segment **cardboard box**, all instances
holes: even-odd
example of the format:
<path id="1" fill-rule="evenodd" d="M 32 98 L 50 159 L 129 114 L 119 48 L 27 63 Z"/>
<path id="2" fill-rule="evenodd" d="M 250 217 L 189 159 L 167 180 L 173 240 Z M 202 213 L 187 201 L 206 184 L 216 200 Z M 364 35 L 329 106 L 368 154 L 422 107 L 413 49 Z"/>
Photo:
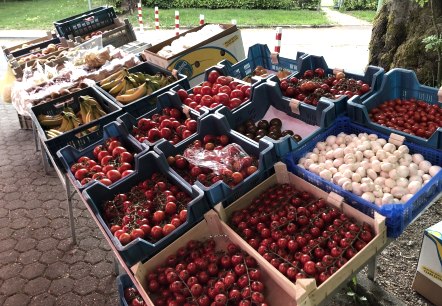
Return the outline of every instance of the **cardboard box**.
<path id="1" fill-rule="evenodd" d="M 206 69 L 215 65 L 222 60 L 226 60 L 235 63 L 245 58 L 244 49 L 240 30 L 237 29 L 236 25 L 228 24 L 221 24 L 223 31 L 185 50 L 167 58 L 160 56 L 156 53 L 164 47 L 169 45 L 175 40 L 189 33 L 198 31 L 209 24 L 205 24 L 185 32 L 176 37 L 171 38 L 160 43 L 152 46 L 144 51 L 142 55 L 144 59 L 157 65 L 168 69 L 171 71 L 174 69 L 183 74 L 187 75 L 190 83 L 192 87 L 204 81 L 204 74 Z"/>
<path id="2" fill-rule="evenodd" d="M 271 176 L 235 202 L 224 208 L 222 204 L 218 204 L 215 208 L 223 221 L 227 221 L 234 212 L 248 207 L 253 200 L 260 195 L 263 191 L 276 184 L 289 184 L 294 186 L 297 190 L 310 192 L 316 198 L 325 198 L 328 204 L 337 208 L 350 217 L 355 219 L 360 223 L 367 223 L 374 229 L 375 235 L 369 243 L 335 273 L 329 277 L 326 281 L 318 286 L 314 278 L 297 279 L 295 285 L 287 278 L 271 265 L 271 269 L 280 277 L 279 281 L 289 288 L 289 292 L 297 292 L 296 303 L 297 306 L 308 306 L 323 305 L 327 299 L 335 293 L 343 283 L 347 281 L 358 272 L 376 255 L 383 249 L 387 242 L 387 229 L 385 223 L 385 217 L 375 212 L 373 217 L 368 216 L 354 208 L 344 202 L 342 197 L 333 192 L 328 193 L 313 185 L 292 173 L 288 172 L 285 164 L 279 162 L 275 164 L 275 174 Z M 251 256 L 265 260 L 256 250 L 251 247 L 248 252 Z M 242 239 L 234 230 L 228 227 L 229 236 L 241 241 Z M 248 245 L 244 240 L 243 244 Z"/>
<path id="3" fill-rule="evenodd" d="M 437 306 L 442 306 L 442 221 L 425 230 L 417 271 L 412 287 L 415 290 Z"/>

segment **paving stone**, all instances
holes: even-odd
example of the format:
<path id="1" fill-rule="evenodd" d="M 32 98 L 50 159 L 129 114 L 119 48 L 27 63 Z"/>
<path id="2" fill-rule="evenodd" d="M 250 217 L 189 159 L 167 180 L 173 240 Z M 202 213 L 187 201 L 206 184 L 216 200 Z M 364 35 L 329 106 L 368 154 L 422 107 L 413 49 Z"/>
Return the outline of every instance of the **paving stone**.
<path id="1" fill-rule="evenodd" d="M 49 278 L 50 279 L 56 279 L 61 277 L 67 275 L 69 270 L 69 266 L 67 264 L 60 261 L 58 261 L 49 265 L 46 269 L 45 276 Z"/>
<path id="2" fill-rule="evenodd" d="M 57 208 L 52 208 L 48 210 L 46 216 L 50 219 L 52 220 L 61 217 L 65 217 L 67 214 L 65 209 L 58 208 L 56 207 Z M 67 217 L 66 220 L 68 220 Z"/>
<path id="3" fill-rule="evenodd" d="M 0 228 L 10 228 L 11 226 L 12 221 L 7 215 L 6 217 L 0 218 Z"/>
<path id="4" fill-rule="evenodd" d="M 33 249 L 19 255 L 18 261 L 24 264 L 27 264 L 38 261 L 39 260 L 42 253 L 43 252 L 41 252 L 37 250 Z"/>
<path id="5" fill-rule="evenodd" d="M 69 264 L 73 264 L 77 262 L 82 261 L 84 258 L 85 252 L 77 249 L 73 249 L 73 250 L 68 252 L 64 254 L 63 258 L 61 260 Z"/>
<path id="6" fill-rule="evenodd" d="M 16 276 L 12 278 L 7 279 L 9 280 L 8 281 L 4 282 L 0 288 L 0 293 L 9 296 L 9 295 L 13 295 L 21 292 L 22 288 L 26 282 L 26 280 L 20 277 Z"/>
<path id="7" fill-rule="evenodd" d="M 71 266 L 70 267 L 69 272 L 69 276 L 75 280 L 84 278 L 85 277 L 90 275 L 91 273 L 91 265 L 82 261 L 80 261 Z"/>
<path id="8" fill-rule="evenodd" d="M 40 262 L 44 263 L 49 264 L 56 262 L 63 256 L 63 254 L 60 250 L 54 249 L 44 252 L 40 258 Z"/>
<path id="9" fill-rule="evenodd" d="M 92 268 L 92 275 L 93 275 L 101 279 L 103 277 L 112 275 L 113 271 L 114 271 L 114 267 L 113 263 L 112 263 L 101 261 Z"/>
<path id="10" fill-rule="evenodd" d="M 31 301 L 29 305 L 32 306 L 49 306 L 56 305 L 56 299 L 54 296 L 47 293 L 43 293 L 34 297 Z"/>
<path id="11" fill-rule="evenodd" d="M 21 253 L 25 252 L 29 250 L 34 249 L 37 243 L 34 239 L 30 238 L 23 238 L 19 240 L 15 247 L 15 250 L 19 251 Z"/>
<path id="12" fill-rule="evenodd" d="M 75 281 L 74 289 L 73 290 L 80 295 L 84 296 L 94 291 L 95 291 L 98 286 L 99 280 L 94 277 L 88 276 L 86 277 Z"/>
<path id="13" fill-rule="evenodd" d="M 66 239 L 64 240 L 58 241 L 57 248 L 58 249 L 65 252 L 68 251 L 72 250 L 75 247 L 71 239 Z"/>
<path id="14" fill-rule="evenodd" d="M 106 305 L 106 295 L 101 294 L 97 293 L 92 293 L 82 298 L 82 303 L 84 303 L 86 305 Z"/>
<path id="15" fill-rule="evenodd" d="M 19 253 L 17 251 L 13 250 L 9 250 L 0 253 L 0 264 L 11 264 L 15 262 L 16 262 L 17 258 L 19 255 Z"/>
<path id="16" fill-rule="evenodd" d="M 59 242 L 59 241 L 51 237 L 46 238 L 38 242 L 36 249 L 37 247 L 37 249 L 42 251 L 54 249 L 56 248 Z"/>
<path id="17" fill-rule="evenodd" d="M 30 224 L 31 228 L 36 229 L 44 227 L 48 225 L 50 221 L 48 218 L 44 217 L 40 217 L 38 218 L 34 218 L 31 225 Z"/>
<path id="18" fill-rule="evenodd" d="M 0 230 L 0 240 L 3 240 L 9 237 L 11 237 L 11 235 L 12 235 L 14 231 L 12 229 L 8 228 L 4 228 Z"/>
<path id="19" fill-rule="evenodd" d="M 20 275 L 24 278 L 30 280 L 35 278 L 43 274 L 47 266 L 38 262 L 35 262 L 33 263 L 28 264 L 21 270 Z"/>
<path id="20" fill-rule="evenodd" d="M 74 281 L 70 278 L 65 277 L 67 278 L 62 278 L 55 280 L 52 281 L 50 286 L 49 289 L 49 293 L 50 293 L 56 296 L 65 295 L 63 294 L 71 292 L 74 285 Z M 57 299 L 57 306 L 58 304 L 58 297 Z"/>
<path id="21" fill-rule="evenodd" d="M 7 298 L 4 303 L 3 306 L 13 306 L 22 305 L 26 305 L 29 303 L 30 299 L 31 298 L 27 295 L 23 294 L 19 293 L 21 294 L 16 294 Z"/>
<path id="22" fill-rule="evenodd" d="M 78 302 L 81 298 L 80 296 L 76 294 L 71 292 L 68 292 L 56 298 L 56 305 L 59 306 L 69 306 L 76 305 L 80 304 Z"/>
<path id="23" fill-rule="evenodd" d="M 2 266 L 0 269 L 0 278 L 4 280 L 7 280 L 14 277 L 15 276 L 20 273 L 20 272 L 23 268 L 23 265 L 19 263 L 12 263 L 14 264 L 6 265 Z"/>
<path id="24" fill-rule="evenodd" d="M 91 264 L 95 264 L 101 261 L 105 257 L 106 253 L 107 252 L 97 248 L 87 252 L 84 259 L 85 261 L 91 263 Z"/>
<path id="25" fill-rule="evenodd" d="M 0 250 L 10 250 L 14 248 L 17 243 L 17 241 L 15 239 L 9 238 L 0 241 Z"/>
<path id="26" fill-rule="evenodd" d="M 51 283 L 47 278 L 41 277 L 39 277 L 29 281 L 25 286 L 23 291 L 31 296 L 34 296 L 42 293 L 46 291 L 49 287 Z"/>
<path id="27" fill-rule="evenodd" d="M 59 229 L 67 227 L 69 223 L 69 219 L 66 217 L 59 217 L 54 219 L 50 222 L 50 226 L 55 229 Z"/>

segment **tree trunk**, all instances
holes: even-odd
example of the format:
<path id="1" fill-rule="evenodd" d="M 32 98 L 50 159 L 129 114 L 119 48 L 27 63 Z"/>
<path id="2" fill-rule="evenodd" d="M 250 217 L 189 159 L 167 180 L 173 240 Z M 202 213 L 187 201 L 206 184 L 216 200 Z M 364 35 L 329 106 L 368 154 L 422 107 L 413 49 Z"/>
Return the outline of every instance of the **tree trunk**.
<path id="1" fill-rule="evenodd" d="M 432 51 L 426 53 L 424 43 L 422 43 L 422 39 L 430 35 L 435 35 L 436 31 L 432 19 L 432 14 L 429 3 L 422 8 L 413 0 L 387 0 L 384 4 L 375 19 L 373 25 L 372 35 L 369 50 L 370 54 L 369 63 L 383 67 L 387 70 L 398 67 L 414 70 L 422 84 L 435 85 L 437 73 L 437 53 Z M 433 1 L 435 15 L 440 28 L 442 25 L 442 4 L 440 0 Z"/>

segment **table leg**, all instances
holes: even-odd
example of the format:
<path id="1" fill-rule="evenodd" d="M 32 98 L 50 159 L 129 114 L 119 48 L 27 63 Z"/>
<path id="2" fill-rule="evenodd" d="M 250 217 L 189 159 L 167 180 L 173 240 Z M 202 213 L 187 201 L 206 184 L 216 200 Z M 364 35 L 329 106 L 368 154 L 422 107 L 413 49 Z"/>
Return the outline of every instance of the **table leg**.
<path id="1" fill-rule="evenodd" d="M 113 256 L 114 268 L 114 272 L 117 277 L 119 274 L 119 269 L 120 271 L 119 264 L 119 263 L 115 256 Z"/>
<path id="2" fill-rule="evenodd" d="M 377 271 L 376 266 L 377 268 L 377 255 L 375 255 L 368 261 L 367 266 L 367 276 L 371 281 L 375 281 L 377 275 Z"/>
<path id="3" fill-rule="evenodd" d="M 34 140 L 36 153 L 37 152 L 40 150 L 39 145 L 39 140 L 35 125 L 33 121 L 32 122 L 32 128 Z"/>
<path id="4" fill-rule="evenodd" d="M 68 205 L 69 223 L 70 221 L 71 232 L 72 240 L 75 245 L 77 244 L 76 233 L 74 219 L 73 210 L 72 195 L 70 189 L 70 182 L 68 178 L 66 177 L 65 176 L 65 181 L 66 193 Z"/>
<path id="5" fill-rule="evenodd" d="M 45 149 L 44 148 L 42 143 L 40 143 L 40 148 L 41 148 L 40 152 L 41 152 L 42 161 L 44 168 L 45 174 L 48 175 L 50 174 L 48 162 Z"/>

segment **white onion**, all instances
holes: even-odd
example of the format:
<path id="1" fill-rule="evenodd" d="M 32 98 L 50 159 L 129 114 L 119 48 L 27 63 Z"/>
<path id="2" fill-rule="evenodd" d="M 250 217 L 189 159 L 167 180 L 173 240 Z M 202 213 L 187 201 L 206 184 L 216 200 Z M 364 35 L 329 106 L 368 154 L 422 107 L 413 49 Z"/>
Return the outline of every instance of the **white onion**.
<path id="1" fill-rule="evenodd" d="M 405 145 L 401 145 L 398 147 L 398 151 L 399 151 L 405 154 L 409 153 L 409 148 Z"/>
<path id="2" fill-rule="evenodd" d="M 351 181 L 347 181 L 343 183 L 342 186 L 343 189 L 348 191 L 352 191 L 352 185 Z"/>
<path id="3" fill-rule="evenodd" d="M 432 176 L 428 174 L 424 174 L 422 177 L 423 182 L 424 181 L 427 180 L 431 180 Z"/>
<path id="4" fill-rule="evenodd" d="M 409 193 L 414 195 L 415 194 L 422 188 L 422 183 L 418 181 L 411 181 L 408 186 L 407 188 Z"/>
<path id="5" fill-rule="evenodd" d="M 381 170 L 384 171 L 388 172 L 393 169 L 393 167 L 391 163 L 387 162 L 381 162 Z"/>
<path id="6" fill-rule="evenodd" d="M 412 175 L 409 179 L 409 182 L 416 181 L 422 183 L 423 181 L 422 177 L 415 175 L 413 177 Z"/>
<path id="7" fill-rule="evenodd" d="M 418 164 L 423 161 L 424 161 L 424 157 L 420 154 L 413 154 L 412 157 L 413 162 L 417 164 Z"/>
<path id="8" fill-rule="evenodd" d="M 390 170 L 388 174 L 390 176 L 388 177 L 394 180 L 397 180 L 399 177 L 396 169 L 391 169 L 393 170 Z"/>
<path id="9" fill-rule="evenodd" d="M 394 197 L 399 199 L 403 197 L 404 195 L 408 193 L 408 190 L 405 188 L 401 186 L 396 186 L 391 189 L 391 193 Z"/>
<path id="10" fill-rule="evenodd" d="M 361 176 L 361 178 L 366 176 L 366 171 L 364 167 L 361 167 L 357 168 L 355 172 Z"/>
<path id="11" fill-rule="evenodd" d="M 375 201 L 375 197 L 372 192 L 364 192 L 361 197 L 365 200 L 369 202 L 373 202 Z"/>
<path id="12" fill-rule="evenodd" d="M 353 183 L 354 182 L 360 183 L 358 182 L 360 182 L 362 178 L 360 174 L 356 173 L 353 173 L 351 178 Z"/>
<path id="13" fill-rule="evenodd" d="M 413 196 L 413 194 L 407 194 L 403 196 L 400 200 L 401 203 L 405 203 L 409 201 Z"/>
<path id="14" fill-rule="evenodd" d="M 385 185 L 385 178 L 381 177 L 377 177 L 374 181 L 375 186 L 376 185 L 383 186 Z"/>
<path id="15" fill-rule="evenodd" d="M 419 165 L 419 169 L 423 171 L 425 172 L 423 173 L 428 173 L 431 166 L 432 166 L 430 162 L 425 160 L 421 161 L 418 165 Z"/>
<path id="16" fill-rule="evenodd" d="M 336 136 L 332 135 L 328 136 L 326 139 L 326 143 L 329 145 L 331 145 L 335 143 L 336 141 Z"/>
<path id="17" fill-rule="evenodd" d="M 329 170 L 325 169 L 323 170 L 319 173 L 320 177 L 328 181 L 330 181 L 332 178 L 332 174 Z"/>
<path id="18" fill-rule="evenodd" d="M 441 167 L 436 165 L 432 166 L 431 166 L 429 170 L 429 174 L 433 177 L 441 170 Z"/>
<path id="19" fill-rule="evenodd" d="M 343 158 L 339 158 L 334 160 L 333 161 L 333 166 L 337 168 L 339 168 L 339 166 L 340 166 L 344 163 Z"/>
<path id="20" fill-rule="evenodd" d="M 408 183 L 408 179 L 404 178 L 398 178 L 396 181 L 396 185 L 402 187 L 406 188 L 407 187 L 409 182 Z"/>
<path id="21" fill-rule="evenodd" d="M 418 166 L 418 165 L 414 163 L 410 163 L 408 167 L 409 171 L 409 175 L 412 176 L 416 175 L 419 167 Z M 430 169 L 431 171 L 431 168 Z"/>
<path id="22" fill-rule="evenodd" d="M 377 173 L 372 169 L 368 169 L 367 171 L 367 175 L 373 180 L 375 180 L 377 177 Z"/>
<path id="23" fill-rule="evenodd" d="M 361 196 L 362 195 L 361 184 L 357 182 L 352 182 L 352 189 L 353 193 L 359 196 Z"/>
<path id="24" fill-rule="evenodd" d="M 405 178 L 409 176 L 409 172 L 410 172 L 408 167 L 404 166 L 399 166 L 397 169 L 397 173 L 399 177 L 403 177 Z"/>
<path id="25" fill-rule="evenodd" d="M 381 162 L 379 160 L 375 160 L 371 162 L 372 169 L 378 173 L 381 171 Z"/>
<path id="26" fill-rule="evenodd" d="M 388 178 L 385 181 L 385 186 L 389 187 L 387 188 L 392 188 L 396 186 L 396 181 L 392 179 Z"/>
<path id="27" fill-rule="evenodd" d="M 382 198 L 382 204 L 389 204 L 393 202 L 394 200 L 394 198 L 392 194 L 388 193 L 384 193 L 383 197 Z"/>
<path id="28" fill-rule="evenodd" d="M 391 153 L 395 151 L 396 150 L 396 146 L 395 145 L 390 143 L 386 143 L 383 147 L 383 148 L 386 152 L 390 152 Z"/>

